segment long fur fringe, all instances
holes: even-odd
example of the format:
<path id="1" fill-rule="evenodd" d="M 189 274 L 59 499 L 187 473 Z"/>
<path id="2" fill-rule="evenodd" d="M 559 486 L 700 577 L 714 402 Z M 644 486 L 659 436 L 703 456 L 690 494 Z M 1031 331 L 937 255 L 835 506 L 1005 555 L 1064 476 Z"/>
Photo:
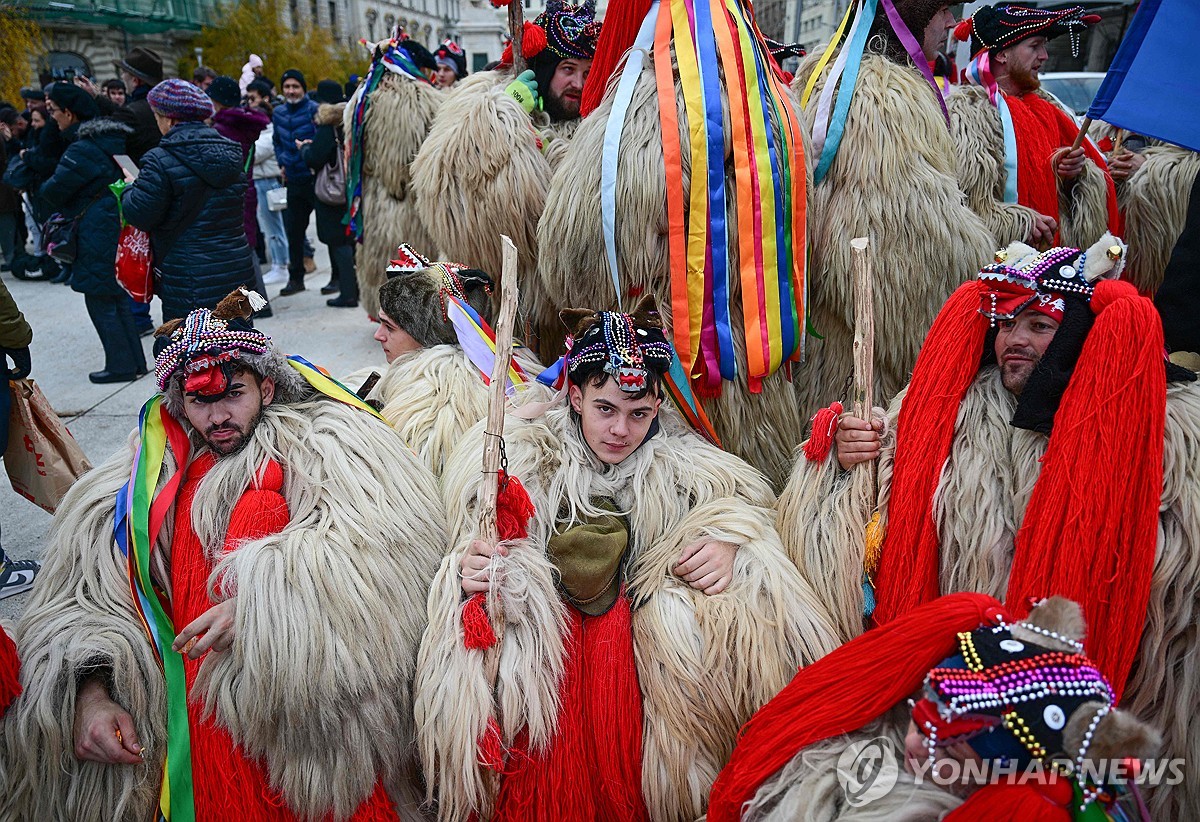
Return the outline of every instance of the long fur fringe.
<path id="1" fill-rule="evenodd" d="M 635 653 L 644 704 L 643 791 L 652 819 L 691 819 L 702 813 L 709 786 L 731 751 L 738 726 L 788 682 L 796 667 L 822 655 L 839 642 L 821 603 L 783 554 L 769 517 L 773 496 L 763 477 L 739 459 L 706 444 L 663 412 L 663 430 L 618 467 L 603 467 L 591 456 L 566 408 L 558 408 L 536 422 L 508 419 L 505 438 L 510 472 L 522 480 L 537 510 L 528 539 L 512 546 L 503 564 L 506 629 L 497 690 L 505 740 L 527 724 L 534 747 L 548 745 L 557 724 L 557 690 L 563 669 L 565 614 L 545 546 L 555 524 L 595 512 L 592 500 L 607 496 L 630 515 L 633 551 L 625 581 L 634 606 Z M 462 820 L 474 812 L 486 817 L 493 800 L 488 779 L 477 763 L 475 745 L 486 724 L 490 700 L 483 674 L 483 655 L 463 649 L 457 563 L 475 533 L 481 425 L 465 436 L 443 473 L 443 491 L 452 524 L 454 550 L 440 569 L 429 600 L 429 623 L 418 664 L 416 707 L 419 745 L 431 796 L 437 796 L 442 819 Z M 721 595 L 706 597 L 669 574 L 683 546 L 707 534 L 740 544 L 732 586 Z"/>
<path id="2" fill-rule="evenodd" d="M 219 561 L 209 582 L 215 600 L 238 594 L 234 649 L 205 659 L 191 693 L 249 755 L 264 760 L 271 784 L 299 817 L 347 819 L 382 778 L 406 817 L 416 812 L 410 692 L 427 586 L 444 548 L 445 526 L 433 479 L 389 428 L 340 403 L 316 398 L 298 405 L 271 404 L 245 451 L 217 463 L 199 489 L 191 511 L 198 536 Z M 114 494 L 128 476 L 131 454 L 122 452 L 75 485 L 56 520 L 48 560 L 18 631 L 26 691 L 6 722 L 4 757 L 18 757 L 6 818 L 108 819 L 147 817 L 157 797 L 165 726 L 164 684 L 133 612 L 124 561 L 111 538 Z M 76 761 L 72 755 L 75 682 L 96 663 L 113 668 L 113 697 L 134 716 L 147 753 L 144 767 L 110 767 Z M 227 556 L 219 554 L 232 500 L 252 484 L 256 468 L 270 457 L 282 464 L 291 522 L 282 532 L 244 543 Z M 159 551 L 169 553 L 169 527 Z"/>
<path id="3" fill-rule="evenodd" d="M 356 270 L 363 307 L 372 316 L 378 316 L 378 290 L 385 281 L 388 263 L 400 243 L 406 242 L 431 258 L 437 257 L 437 249 L 421 220 L 416 198 L 411 191 L 413 178 L 412 165 L 445 96 L 427 84 L 415 82 L 388 72 L 371 96 L 364 123 L 365 142 L 363 147 L 361 218 L 363 225 L 362 243 L 356 246 Z M 347 134 L 357 99 L 362 92 L 361 87 L 346 108 L 344 124 Z"/>
<path id="4" fill-rule="evenodd" d="M 1124 238 L 1129 244 L 1128 277 L 1143 294 L 1154 294 L 1161 284 L 1170 256 L 1182 232 L 1191 190 L 1200 166 L 1200 154 L 1174 145 L 1160 144 L 1144 149 L 1145 163 L 1135 174 L 1117 188 L 1118 197 L 1125 220 Z"/>

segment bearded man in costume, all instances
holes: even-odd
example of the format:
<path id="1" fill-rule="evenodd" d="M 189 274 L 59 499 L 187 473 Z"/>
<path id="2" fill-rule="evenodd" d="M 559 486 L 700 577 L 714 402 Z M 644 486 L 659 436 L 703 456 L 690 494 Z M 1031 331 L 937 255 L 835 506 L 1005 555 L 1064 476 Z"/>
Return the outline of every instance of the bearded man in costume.
<path id="1" fill-rule="evenodd" d="M 673 355 L 656 314 L 643 304 L 636 313 L 564 311 L 575 333 L 565 362 L 571 400 L 533 421 L 508 418 L 504 434 L 509 494 L 518 480 L 526 492 L 520 527 L 501 530 L 512 538 L 493 546 L 476 538 L 481 427 L 467 434 L 443 475 L 443 495 L 456 528 L 452 553 L 444 560 L 429 597 L 430 625 L 422 642 L 416 694 L 419 745 L 431 794 L 443 819 L 583 820 L 610 819 L 692 820 L 703 814 L 709 786 L 730 752 L 739 726 L 789 679 L 797 666 L 811 662 L 839 643 L 817 598 L 783 553 L 771 521 L 772 491 L 762 475 L 741 460 L 708 444 L 662 405 L 662 379 Z M 481 599 L 502 611 L 505 626 L 498 650 L 478 641 Z M 499 652 L 495 704 L 484 659 Z"/>
<path id="2" fill-rule="evenodd" d="M 595 61 L 584 92 L 584 119 L 552 181 L 538 231 L 538 275 L 521 287 L 533 324 L 533 345 L 544 356 L 560 348 L 563 331 L 556 315 L 562 305 L 589 305 L 628 310 L 643 294 L 653 296 L 661 308 L 679 359 L 668 376 L 672 393 L 684 396 L 690 422 L 723 447 L 750 462 L 778 485 L 785 479 L 792 449 L 802 435 L 803 424 L 787 374 L 803 353 L 806 314 L 804 258 L 807 173 L 804 129 L 782 73 L 756 23 L 751 4 L 738 0 L 709 0 L 693 5 L 680 0 L 620 0 L 609 3 Z"/>
<path id="3" fill-rule="evenodd" d="M 0 813 L 6 819 L 112 820 L 170 814 L 174 818 L 262 820 L 326 819 L 381 820 L 418 815 L 409 697 L 427 587 L 444 547 L 444 525 L 432 478 L 389 427 L 348 391 L 302 360 L 282 356 L 266 336 L 247 325 L 251 300 L 236 292 L 212 310 L 198 310 L 158 330 L 168 343 L 155 364 L 159 394 L 148 402 L 130 447 L 76 482 L 58 512 L 41 578 L 17 631 L 24 691 L 5 719 L 2 753 L 11 780 Z"/>
<path id="4" fill-rule="evenodd" d="M 1015 240 L 1043 247 L 1056 244 L 1083 246 L 1107 230 L 1117 232 L 1120 226 L 1115 190 L 1102 155 L 1090 140 L 1072 150 L 1079 128 L 1072 116 L 1040 89 L 1038 71 L 1047 58 L 1046 41 L 1065 34 L 1072 38 L 1073 51 L 1077 53 L 1079 32 L 1100 19 L 1077 6 L 1052 11 L 1017 6 L 982 7 L 955 29 L 956 39 L 969 43 L 973 59 L 966 72 L 969 84 L 958 86 L 948 102 L 954 139 L 960 159 L 959 178 L 969 206 L 981 216 L 1001 246 Z"/>
<path id="5" fill-rule="evenodd" d="M 496 71 L 479 72 L 455 84 L 433 124 L 413 167 L 414 183 L 424 228 L 440 254 L 491 273 L 503 270 L 500 235 L 508 235 L 517 247 L 521 286 L 524 290 L 537 259 L 536 232 L 551 176 L 579 122 L 579 100 L 595 51 L 600 25 L 594 21 L 595 5 L 589 0 L 579 7 L 551 0 L 534 22 L 524 24 L 522 50 L 530 70 L 514 77 L 510 43 Z"/>
<path id="6" fill-rule="evenodd" d="M 1111 685 L 1084 651 L 1085 624 L 1080 605 L 1058 596 L 1042 601 L 1020 621 L 987 595 L 959 593 L 941 597 L 861 636 L 804 670 L 743 728 L 736 751 L 714 786 L 708 819 L 715 822 L 815 819 L 883 819 L 910 822 L 1001 820 L 1028 822 L 1069 822 L 1074 819 L 1125 820 L 1137 798 L 1127 797 L 1125 810 L 1115 805 L 1120 796 L 1137 793 L 1138 764 L 1157 753 L 1161 739 L 1155 730 L 1117 707 Z M 901 757 L 904 771 L 883 795 L 868 782 L 856 796 L 849 793 L 856 777 L 838 759 L 855 745 L 863 763 L 872 753 L 893 764 Z"/>
<path id="7" fill-rule="evenodd" d="M 1004 598 L 1010 608 L 1021 612 L 1030 597 L 1065 595 L 1083 605 L 1093 635 L 1102 645 L 1088 647 L 1125 706 L 1137 716 L 1163 723 L 1165 757 L 1200 757 L 1200 743 L 1189 724 L 1200 709 L 1196 623 L 1200 608 L 1200 525 L 1192 513 L 1200 502 L 1200 396 L 1194 374 L 1165 362 L 1161 322 L 1152 304 L 1128 283 L 1116 281 L 1125 259 L 1124 246 L 1109 235 L 1085 251 L 1060 247 L 1041 252 L 1014 243 L 950 298 L 929 332 L 910 382 L 882 419 L 830 418 L 814 427 L 831 451 L 808 447 L 779 503 L 779 528 L 803 572 L 822 571 L 815 583 L 840 625 L 860 623 L 865 610 L 878 625 L 943 592 L 976 591 Z M 1155 788 L 1150 800 L 1160 818 L 1193 818 L 1200 814 L 1200 791 L 1189 785 Z M 854 473 L 877 468 L 878 492 L 859 496 Z"/>
<path id="8" fill-rule="evenodd" d="M 850 239 L 868 237 L 874 284 L 874 318 L 876 333 L 874 395 L 886 404 L 907 381 L 925 333 L 946 297 L 987 262 L 997 245 L 988 226 L 966 206 L 958 181 L 960 162 L 947 122 L 945 107 L 927 63 L 937 55 L 955 21 L 945 0 L 886 0 L 857 16 L 839 51 L 810 57 L 798 72 L 793 88 L 805 103 L 805 119 L 814 136 L 815 180 L 810 223 L 812 326 L 822 339 L 811 341 L 806 362 L 797 379 L 801 410 L 806 418 L 841 391 L 851 373 L 855 315 Z"/>
<path id="9" fill-rule="evenodd" d="M 440 477 L 451 452 L 471 427 L 487 416 L 489 395 L 484 374 L 490 375 L 494 333 L 490 327 L 492 280 L 487 273 L 450 262 L 433 262 L 403 243 L 388 267 L 388 281 L 379 289 L 379 327 L 376 334 L 389 364 L 366 398 L 377 403 L 381 413 L 434 475 Z M 513 362 L 513 394 L 525 399 L 547 399 L 547 391 L 531 379 L 542 371 L 540 366 L 524 348 Z M 369 369 L 347 378 L 349 385 L 361 384 Z"/>
<path id="10" fill-rule="evenodd" d="M 343 123 L 348 149 L 347 184 L 350 195 L 350 227 L 357 240 L 355 265 L 363 307 L 372 318 L 378 317 L 378 290 L 387 278 L 385 272 L 390 254 L 402 241 L 424 249 L 433 245 L 423 226 L 414 190 L 413 161 L 430 130 L 444 97 L 428 80 L 425 72 L 437 67 L 428 51 L 398 30 L 392 38 L 377 44 L 365 78 L 345 107 Z"/>

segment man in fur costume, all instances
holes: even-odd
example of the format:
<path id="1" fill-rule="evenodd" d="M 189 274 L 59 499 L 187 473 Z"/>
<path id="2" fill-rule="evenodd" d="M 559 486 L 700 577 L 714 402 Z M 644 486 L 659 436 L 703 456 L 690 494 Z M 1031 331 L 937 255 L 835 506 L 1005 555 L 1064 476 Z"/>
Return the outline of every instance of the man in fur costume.
<path id="1" fill-rule="evenodd" d="M 169 342 L 155 363 L 159 393 L 148 402 L 130 447 L 80 479 L 59 508 L 39 585 L 17 630 L 24 692 L 6 716 L 1 752 L 11 780 L 0 813 L 4 819 L 145 820 L 159 812 L 172 818 L 263 820 L 387 820 L 417 815 L 409 697 L 426 592 L 444 545 L 444 525 L 432 478 L 389 427 L 349 392 L 301 359 L 283 357 L 266 336 L 247 325 L 252 295 L 234 293 L 214 310 L 198 310 L 158 331 Z"/>
<path id="2" fill-rule="evenodd" d="M 1099 646 L 1089 648 L 1125 706 L 1138 716 L 1163 723 L 1166 757 L 1200 758 L 1200 741 L 1188 724 L 1200 709 L 1196 621 L 1200 608 L 1200 524 L 1191 513 L 1200 502 L 1200 396 L 1194 375 L 1165 362 L 1161 322 L 1151 302 L 1118 277 L 1125 257 L 1124 245 L 1107 235 L 1086 251 L 1060 247 L 1041 252 L 1016 242 L 952 295 L 929 332 L 910 382 L 882 419 L 820 419 L 814 440 L 832 438 L 836 448 L 807 447 L 779 503 L 779 529 L 803 572 L 821 571 L 814 581 L 840 626 L 859 624 L 865 610 L 878 625 L 943 592 L 976 591 L 1003 598 L 1018 613 L 1030 599 L 1059 594 L 1080 601 Z M 1192 787 L 1156 788 L 1150 802 L 1162 819 L 1200 816 L 1200 791 Z M 877 470 L 877 492 L 862 493 L 857 473 Z"/>
<path id="3" fill-rule="evenodd" d="M 589 305 L 628 310 L 644 293 L 656 298 L 680 361 L 669 372 L 673 393 L 695 393 L 689 413 L 716 443 L 753 464 L 776 484 L 784 482 L 792 449 L 802 436 L 803 421 L 786 375 L 803 354 L 806 309 L 804 264 L 807 169 L 804 131 L 796 104 L 756 22 L 752 4 L 738 0 L 686 3 L 681 0 L 619 0 L 609 3 L 592 73 L 584 90 L 584 120 L 550 186 L 538 232 L 538 274 L 522 290 L 532 316 L 534 345 L 544 358 L 562 346 L 558 310 L 562 305 Z"/>
<path id="4" fill-rule="evenodd" d="M 927 63 L 937 55 L 955 21 L 945 0 L 890 0 L 879 5 L 872 17 L 860 13 L 839 50 L 811 56 L 798 72 L 793 88 L 805 103 L 805 119 L 814 136 L 816 180 L 811 207 L 811 324 L 822 339 L 811 341 L 806 362 L 796 381 L 801 409 L 806 419 L 841 391 L 851 373 L 855 316 L 850 239 L 867 236 L 874 280 L 875 364 L 873 394 L 886 404 L 907 381 L 925 333 L 946 297 L 987 262 L 997 245 L 988 226 L 967 207 L 958 180 L 960 162 L 947 123 L 945 108 Z M 838 101 L 845 100 L 844 117 L 838 117 Z"/>
<path id="5" fill-rule="evenodd" d="M 374 338 L 380 343 L 389 364 L 367 398 L 378 402 L 381 413 L 435 476 L 440 476 L 451 452 L 469 428 L 487 416 L 489 394 L 484 375 L 491 371 L 489 340 L 495 340 L 490 327 L 492 280 L 487 273 L 449 262 L 433 262 L 403 243 L 388 268 L 389 279 L 379 290 L 379 327 Z M 545 399 L 546 391 L 530 379 L 542 370 L 527 352 L 515 359 L 514 394 Z M 347 382 L 361 382 L 362 372 Z"/>
<path id="6" fill-rule="evenodd" d="M 736 751 L 714 786 L 708 819 L 715 822 L 815 819 L 858 819 L 1037 822 L 1128 819 L 1115 804 L 1120 795 L 1137 792 L 1137 765 L 1158 752 L 1159 733 L 1117 707 L 1112 687 L 1084 651 L 1085 626 L 1080 605 L 1059 596 L 1040 602 L 1023 621 L 1015 619 L 998 601 L 985 595 L 960 593 L 942 597 L 859 637 L 804 670 L 743 728 Z M 897 781 L 881 794 L 862 766 L 874 752 L 882 763 L 876 782 Z M 857 766 L 853 771 L 841 759 L 845 754 Z"/>
<path id="7" fill-rule="evenodd" d="M 434 246 L 422 223 L 413 186 L 412 164 L 432 125 L 444 97 L 428 80 L 425 71 L 436 67 L 427 50 L 398 31 L 392 38 L 375 45 L 371 64 L 364 79 L 345 108 L 343 124 L 348 148 L 347 185 L 350 193 L 351 231 L 357 239 L 355 266 L 363 307 L 372 318 L 377 317 L 379 288 L 386 280 L 385 270 L 391 253 L 402 241 L 423 249 Z"/>
<path id="8" fill-rule="evenodd" d="M 501 530 L 512 539 L 490 546 L 475 537 L 483 432 L 474 428 L 452 456 L 442 480 L 456 547 L 443 563 L 430 593 L 430 626 L 422 642 L 415 699 L 419 745 L 429 787 L 442 819 L 583 820 L 614 819 L 691 820 L 703 814 L 709 785 L 731 751 L 738 727 L 802 666 L 839 643 L 811 589 L 783 554 L 768 511 L 774 496 L 763 476 L 738 458 L 709 445 L 662 406 L 662 377 L 673 355 L 656 314 L 641 305 L 636 315 L 585 311 L 563 312 L 575 333 L 566 361 L 571 399 L 537 420 L 506 420 L 507 483 L 527 490 L 520 526 Z M 498 649 L 479 641 L 482 601 L 505 622 Z M 484 661 L 498 653 L 494 695 Z"/>
<path id="9" fill-rule="evenodd" d="M 518 77 L 513 75 L 511 51 L 507 49 L 497 70 L 477 73 L 456 84 L 437 116 L 413 166 L 414 184 L 424 228 L 441 254 L 487 272 L 502 271 L 501 234 L 509 236 L 517 247 L 521 287 L 525 290 L 536 262 L 536 232 L 551 176 L 579 122 L 579 99 L 595 51 L 600 25 L 594 21 L 595 6 L 591 0 L 577 6 L 551 0 L 533 23 L 525 23 L 522 52 L 530 68 Z"/>
<path id="10" fill-rule="evenodd" d="M 1088 140 L 1078 148 L 1071 148 L 1079 129 L 1073 117 L 1039 89 L 1038 71 L 1047 58 L 1046 41 L 1065 34 L 1071 36 L 1073 51 L 1078 52 L 1079 32 L 1100 19 L 1077 6 L 1049 11 L 1019 6 L 985 6 L 955 28 L 956 39 L 969 43 L 973 59 L 966 72 L 969 84 L 959 85 L 949 100 L 952 129 L 959 158 L 959 177 L 970 207 L 981 216 L 1001 246 L 1015 240 L 1042 247 L 1058 244 L 1082 246 L 1107 230 L 1117 232 L 1120 226 L 1114 185 L 1098 148 Z"/>

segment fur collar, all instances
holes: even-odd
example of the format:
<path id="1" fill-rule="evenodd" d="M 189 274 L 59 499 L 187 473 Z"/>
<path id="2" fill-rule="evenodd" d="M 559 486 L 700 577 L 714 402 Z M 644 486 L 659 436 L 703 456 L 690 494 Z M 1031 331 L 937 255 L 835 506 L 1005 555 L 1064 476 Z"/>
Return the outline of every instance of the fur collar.
<path id="1" fill-rule="evenodd" d="M 316 125 L 335 125 L 341 124 L 346 102 L 334 104 L 321 104 L 318 109 L 315 118 Z"/>

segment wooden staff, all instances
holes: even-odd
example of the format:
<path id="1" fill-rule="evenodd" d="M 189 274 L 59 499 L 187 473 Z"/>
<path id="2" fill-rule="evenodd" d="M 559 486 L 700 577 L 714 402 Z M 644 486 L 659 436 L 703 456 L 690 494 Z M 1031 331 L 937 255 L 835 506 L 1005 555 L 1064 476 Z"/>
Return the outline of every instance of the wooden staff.
<path id="1" fill-rule="evenodd" d="M 1085 117 L 1081 125 L 1078 133 L 1071 147 L 1072 151 L 1080 147 L 1087 135 L 1093 120 Z"/>
<path id="2" fill-rule="evenodd" d="M 514 77 L 526 70 L 527 66 L 522 50 L 523 38 L 523 0 L 509 0 L 508 9 L 508 23 L 511 35 L 513 73 Z M 543 95 L 548 90 L 539 90 Z"/>
<path id="3" fill-rule="evenodd" d="M 506 391 L 518 300 L 517 271 L 517 250 L 509 237 L 502 235 L 501 307 L 496 326 L 496 352 L 490 380 L 489 403 L 485 434 L 478 527 L 479 538 L 493 547 L 499 542 L 496 507 L 499 490 L 498 475 L 502 465 L 504 421 L 507 397 Z M 497 642 L 488 654 L 488 676 L 493 689 L 497 678 L 504 626 L 503 607 L 493 580 L 488 596 L 488 611 Z"/>
<path id="4" fill-rule="evenodd" d="M 873 279 L 871 260 L 867 253 L 868 237 L 851 239 L 851 268 L 855 313 L 855 323 L 853 343 L 853 379 L 852 412 L 856 417 L 870 422 L 873 404 L 873 358 L 874 336 Z"/>

